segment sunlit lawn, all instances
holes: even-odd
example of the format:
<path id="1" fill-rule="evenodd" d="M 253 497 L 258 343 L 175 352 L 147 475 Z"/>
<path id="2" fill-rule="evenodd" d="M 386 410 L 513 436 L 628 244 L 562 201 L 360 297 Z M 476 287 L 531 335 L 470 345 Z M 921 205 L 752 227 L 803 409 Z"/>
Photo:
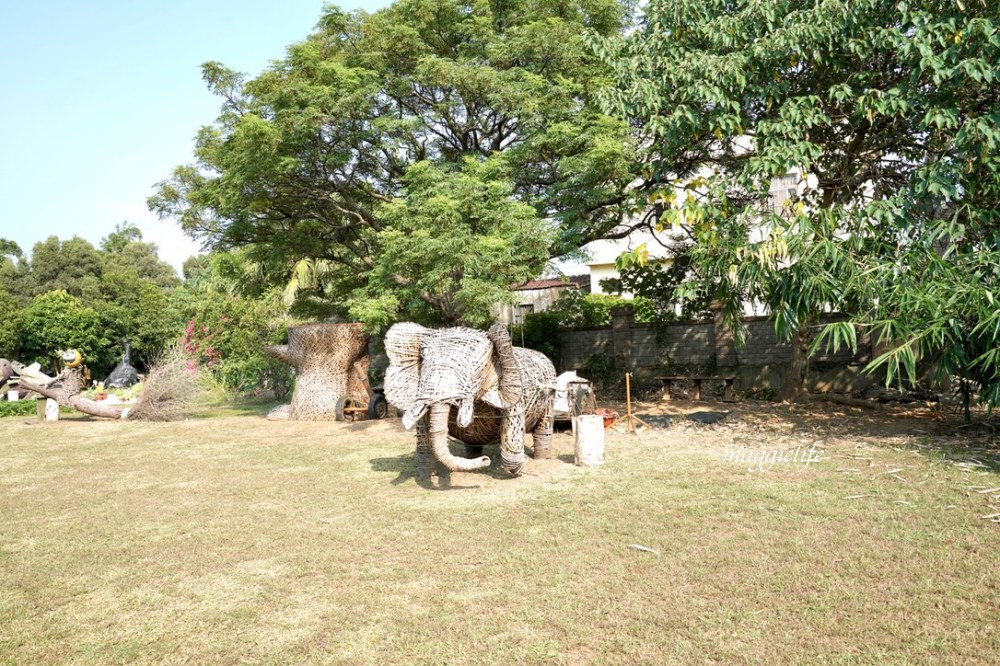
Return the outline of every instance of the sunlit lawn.
<path id="1" fill-rule="evenodd" d="M 570 435 L 556 435 L 557 460 L 530 464 L 526 477 L 506 479 L 499 474 L 456 474 L 423 488 L 412 478 L 412 437 L 393 421 L 356 424 L 267 422 L 259 414 L 232 412 L 178 424 L 117 423 L 67 419 L 57 424 L 28 425 L 23 418 L 0 419 L 0 663 L 495 663 L 996 662 L 1000 655 L 1000 526 L 986 520 L 1000 477 L 988 452 L 964 455 L 920 434 L 878 437 L 805 422 L 710 427 L 678 425 L 652 434 L 609 436 L 607 465 L 593 470 L 572 467 Z M 760 473 L 723 460 L 727 446 L 784 447 L 818 441 L 826 456 L 808 469 L 785 463 Z"/>

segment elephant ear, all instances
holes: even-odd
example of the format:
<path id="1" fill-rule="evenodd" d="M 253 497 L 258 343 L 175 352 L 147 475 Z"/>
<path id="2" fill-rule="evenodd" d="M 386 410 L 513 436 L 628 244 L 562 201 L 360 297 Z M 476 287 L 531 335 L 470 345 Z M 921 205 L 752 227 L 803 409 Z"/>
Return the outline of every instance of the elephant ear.
<path id="1" fill-rule="evenodd" d="M 385 334 L 385 349 L 390 362 L 385 374 L 384 385 L 386 399 L 399 409 L 408 410 L 416 401 L 420 378 L 420 356 L 422 339 L 429 330 L 410 321 L 393 325 Z"/>
<path id="2" fill-rule="evenodd" d="M 515 356 L 511 339 L 505 328 L 497 322 L 486 332 L 493 345 L 493 354 L 492 363 L 488 365 L 483 387 L 482 400 L 496 407 L 503 409 L 509 409 L 521 399 L 522 393 L 522 376 Z"/>

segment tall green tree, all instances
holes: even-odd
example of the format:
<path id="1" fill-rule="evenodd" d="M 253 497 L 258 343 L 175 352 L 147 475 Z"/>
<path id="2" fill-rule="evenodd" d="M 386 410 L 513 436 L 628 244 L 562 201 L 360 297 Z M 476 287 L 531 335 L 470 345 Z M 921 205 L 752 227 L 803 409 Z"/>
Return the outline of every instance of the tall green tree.
<path id="1" fill-rule="evenodd" d="M 594 39 L 595 47 L 616 73 L 604 100 L 608 109 L 629 120 L 649 150 L 646 162 L 649 175 L 662 183 L 656 223 L 682 227 L 692 238 L 692 295 L 698 285 L 711 285 L 738 333 L 739 302 L 752 297 L 770 306 L 778 332 L 786 339 L 801 339 L 821 312 L 832 307 L 851 313 L 853 321 L 821 330 L 817 343 L 855 344 L 855 324 L 868 328 L 889 350 L 874 361 L 892 379 L 902 372 L 916 380 L 918 360 L 930 360 L 982 389 L 980 395 L 992 406 L 1000 397 L 1000 311 L 994 305 L 997 285 L 1000 113 L 1000 8 L 983 0 L 806 0 L 653 0 L 647 7 L 639 29 L 625 39 Z M 778 208 L 768 191 L 774 181 L 790 174 L 799 176 L 790 199 Z"/>
<path id="2" fill-rule="evenodd" d="M 127 221 L 117 224 L 114 230 L 101 240 L 100 249 L 105 252 L 112 253 L 118 253 L 131 243 L 142 240 L 143 236 L 141 230 L 135 225 Z"/>
<path id="3" fill-rule="evenodd" d="M 104 336 L 109 340 L 108 347 L 100 352 L 100 368 L 92 366 L 92 370 L 105 372 L 118 361 L 123 351 L 123 342 L 127 340 L 132 348 L 132 364 L 144 372 L 157 357 L 167 343 L 178 338 L 183 327 L 182 315 L 172 305 L 169 291 L 164 289 L 151 280 L 145 279 L 133 268 L 105 270 L 97 294 L 86 301 L 98 312 Z"/>
<path id="4" fill-rule="evenodd" d="M 80 297 L 88 289 L 95 289 L 100 280 L 103 266 L 102 254 L 88 241 L 78 236 L 63 241 L 55 236 L 50 236 L 45 240 L 35 244 L 31 253 L 29 287 L 31 296 L 43 294 L 50 291 L 63 290 L 76 297 Z"/>
<path id="5" fill-rule="evenodd" d="M 0 238 L 0 287 L 12 300 L 5 299 L 6 308 L 18 307 L 26 304 L 29 299 L 30 287 L 30 265 L 26 260 L 22 249 L 14 242 L 7 239 Z"/>
<path id="6" fill-rule="evenodd" d="M 379 325 L 405 315 L 428 321 L 483 321 L 489 317 L 488 304 L 508 284 L 538 275 L 547 260 L 608 233 L 628 211 L 633 145 L 625 124 L 598 111 L 592 100 L 608 70 L 586 47 L 583 34 L 616 35 L 627 21 L 627 7 L 613 0 L 517 0 L 495 4 L 462 0 L 402 0 L 379 12 L 347 14 L 331 6 L 323 13 L 316 31 L 252 81 L 214 62 L 204 65 L 204 80 L 225 101 L 217 122 L 199 132 L 195 165 L 178 168 L 149 201 L 160 216 L 178 218 L 186 231 L 218 248 L 247 247 L 266 281 L 286 283 L 293 274 L 306 296 L 324 299 L 340 312 Z M 442 232 L 468 242 L 443 254 Z M 444 209 L 444 218 L 429 219 L 417 206 Z M 429 257 L 443 259 L 447 265 L 428 270 Z"/>
<path id="7" fill-rule="evenodd" d="M 142 279 L 149 281 L 166 290 L 179 286 L 180 280 L 175 269 L 168 263 L 160 260 L 156 244 L 143 242 L 143 236 L 141 230 L 133 224 L 126 221 L 116 225 L 115 230 L 102 239 L 100 246 L 103 253 L 103 270 L 117 273 L 133 271 Z"/>
<path id="8" fill-rule="evenodd" d="M 23 314 L 20 302 L 4 290 L 0 288 L 0 358 L 12 359 L 16 357 L 20 347 L 21 321 Z"/>
<path id="9" fill-rule="evenodd" d="M 79 236 L 64 241 L 53 236 L 35 245 L 29 258 L 25 258 L 15 246 L 0 246 L 9 256 L 0 260 L 0 276 L 4 288 L 0 294 L 0 347 L 12 358 L 52 358 L 56 349 L 68 346 L 80 346 L 95 377 L 103 377 L 118 360 L 122 352 L 122 341 L 127 339 L 132 345 L 134 362 L 142 369 L 172 337 L 178 337 L 184 326 L 167 295 L 181 283 L 172 267 L 159 259 L 155 245 L 142 242 L 140 230 L 125 223 L 102 241 L 100 251 Z M 91 336 L 92 315 L 96 315 L 98 326 Z M 44 316 L 55 317 L 54 322 L 42 322 Z"/>
<path id="10" fill-rule="evenodd" d="M 215 252 L 199 255 L 195 272 L 183 285 L 170 294 L 171 310 L 179 314 L 182 325 L 181 341 L 185 351 L 205 364 L 228 390 L 240 393 L 271 392 L 276 399 L 282 400 L 292 385 L 293 373 L 289 366 L 265 354 L 265 346 L 282 343 L 286 336 L 286 327 L 292 323 L 281 297 L 281 289 L 275 288 L 249 298 L 240 293 L 240 284 L 248 270 L 244 252 L 230 252 Z"/>
<path id="11" fill-rule="evenodd" d="M 26 363 L 39 362 L 51 370 L 62 366 L 57 352 L 62 349 L 74 348 L 79 350 L 88 366 L 99 371 L 108 367 L 110 341 L 105 334 L 98 311 L 63 290 L 56 290 L 37 296 L 23 312 L 21 326 L 20 360 Z"/>

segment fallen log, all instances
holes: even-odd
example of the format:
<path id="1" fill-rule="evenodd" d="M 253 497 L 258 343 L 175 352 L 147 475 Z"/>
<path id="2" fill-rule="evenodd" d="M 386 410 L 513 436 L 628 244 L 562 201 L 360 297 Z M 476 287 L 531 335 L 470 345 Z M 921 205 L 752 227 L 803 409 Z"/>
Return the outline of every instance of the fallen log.
<path id="1" fill-rule="evenodd" d="M 78 394 L 70 395 L 60 387 L 54 387 L 39 385 L 22 378 L 19 386 L 51 399 L 56 400 L 59 404 L 93 416 L 114 419 L 123 419 L 127 413 L 126 408 L 118 405 L 104 405 L 84 397 Z"/>

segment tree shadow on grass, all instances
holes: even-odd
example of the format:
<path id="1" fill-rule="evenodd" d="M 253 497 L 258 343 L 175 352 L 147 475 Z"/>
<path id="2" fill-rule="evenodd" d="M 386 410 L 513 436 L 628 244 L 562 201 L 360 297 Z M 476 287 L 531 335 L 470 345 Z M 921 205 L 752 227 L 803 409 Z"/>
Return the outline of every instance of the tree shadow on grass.
<path id="1" fill-rule="evenodd" d="M 820 403 L 787 406 L 762 403 L 748 403 L 743 405 L 718 426 L 696 426 L 702 428 L 725 428 L 734 423 L 750 424 L 750 429 L 733 431 L 734 443 L 753 443 L 763 436 L 775 436 L 823 447 L 829 439 L 852 442 L 859 446 L 916 450 L 950 464 L 995 473 L 1000 472 L 1000 423 L 981 413 L 973 423 L 965 424 L 960 414 L 927 407 L 878 407 L 866 408 Z M 754 422 L 759 413 L 772 420 Z"/>

